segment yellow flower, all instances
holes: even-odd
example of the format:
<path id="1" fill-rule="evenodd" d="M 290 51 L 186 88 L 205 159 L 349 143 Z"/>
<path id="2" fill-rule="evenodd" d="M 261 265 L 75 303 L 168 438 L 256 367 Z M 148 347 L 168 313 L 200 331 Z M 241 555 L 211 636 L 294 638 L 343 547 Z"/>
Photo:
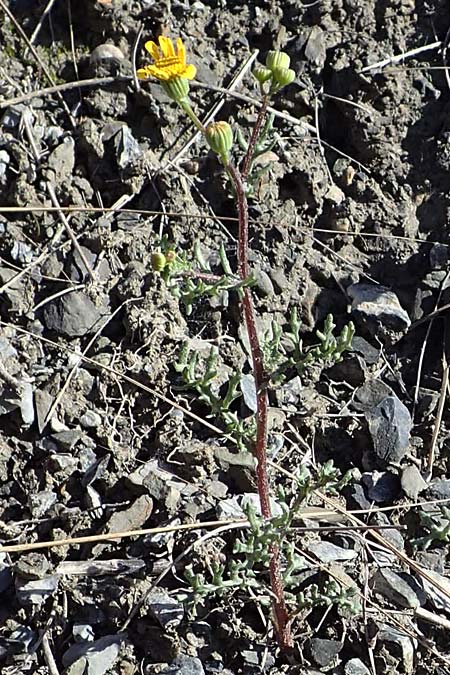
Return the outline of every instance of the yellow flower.
<path id="1" fill-rule="evenodd" d="M 163 36 L 158 36 L 159 48 L 154 41 L 149 41 L 145 43 L 145 48 L 150 54 L 153 59 L 154 63 L 137 70 L 137 75 L 139 79 L 145 80 L 152 76 L 163 82 L 168 82 L 177 78 L 185 78 L 189 80 L 195 79 L 196 71 L 196 67 L 191 64 L 186 65 L 186 52 L 181 38 L 178 38 L 176 44 L 176 51 L 170 38 Z"/>

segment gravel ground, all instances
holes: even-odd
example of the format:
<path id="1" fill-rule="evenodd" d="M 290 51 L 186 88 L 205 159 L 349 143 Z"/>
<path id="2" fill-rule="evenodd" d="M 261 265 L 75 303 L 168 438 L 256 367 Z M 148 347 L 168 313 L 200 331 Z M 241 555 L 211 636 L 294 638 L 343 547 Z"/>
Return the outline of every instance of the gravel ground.
<path id="1" fill-rule="evenodd" d="M 450 189 L 450 81 L 446 71 L 450 10 L 445 0 L 333 0 L 242 3 L 85 0 L 58 2 L 0 0 L 0 669 L 2 674 L 131 675 L 135 673 L 197 675 L 270 673 L 354 675 L 448 673 L 450 503 L 447 322 L 450 299 L 448 265 Z M 165 246 L 198 269 L 200 255 L 211 274 L 221 274 L 220 247 L 235 271 L 237 226 L 233 195 L 220 162 L 156 81 L 137 85 L 132 74 L 149 60 L 142 45 L 161 34 L 182 38 L 198 73 L 191 89 L 192 104 L 200 118 L 224 119 L 249 135 L 256 118 L 258 95 L 251 69 L 274 47 L 288 53 L 297 79 L 273 99 L 275 145 L 257 159 L 267 169 L 256 181 L 250 203 L 250 261 L 260 336 L 274 323 L 283 330 L 283 347 L 289 355 L 290 314 L 296 309 L 305 354 L 313 351 L 331 313 L 337 336 L 352 320 L 356 334 L 340 361 L 315 358 L 270 389 L 270 475 L 275 503 L 280 487 L 289 493 L 307 475 L 312 486 L 302 504 L 288 542 L 296 547 L 295 603 L 291 605 L 294 648 L 278 649 L 268 606 L 267 565 L 255 567 L 256 584 L 210 594 L 193 610 L 190 569 L 211 585 L 214 565 L 249 560 L 239 549 L 247 533 L 240 519 L 244 501 L 256 501 L 254 459 L 193 387 L 186 386 L 179 365 L 183 348 L 197 356 L 197 375 L 204 369 L 212 347 L 218 351 L 213 393 L 223 399 L 229 379 L 236 375 L 241 394 L 229 409 L 249 426 L 253 415 L 254 389 L 238 294 L 233 288 L 183 304 L 154 266 L 154 252 Z M 338 473 L 334 488 L 319 483 L 331 460 Z M 228 519 L 217 531 L 207 523 Z"/>

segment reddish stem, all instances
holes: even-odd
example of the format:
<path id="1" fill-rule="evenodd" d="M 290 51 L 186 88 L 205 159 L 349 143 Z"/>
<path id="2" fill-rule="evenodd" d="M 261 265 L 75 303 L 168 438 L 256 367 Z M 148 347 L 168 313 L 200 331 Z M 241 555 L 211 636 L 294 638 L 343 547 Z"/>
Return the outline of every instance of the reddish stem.
<path id="1" fill-rule="evenodd" d="M 245 322 L 251 350 L 256 393 L 257 412 L 256 416 L 257 420 L 256 438 L 254 450 L 257 461 L 256 476 L 262 516 L 267 520 L 271 517 L 270 493 L 267 466 L 267 444 L 268 412 L 267 375 L 265 371 L 262 351 L 257 332 L 255 312 L 251 291 L 247 286 L 243 292 L 243 305 Z M 272 590 L 274 594 L 273 608 L 274 620 L 279 644 L 282 649 L 287 649 L 293 646 L 288 611 L 286 605 L 282 580 L 279 545 L 273 544 L 270 548 L 271 556 L 269 566 L 269 572 Z M 248 248 L 248 207 L 244 184 L 241 174 L 233 165 L 229 164 L 225 167 L 235 186 L 237 201 L 239 226 L 238 247 L 238 271 L 242 282 L 249 277 Z"/>
<path id="2" fill-rule="evenodd" d="M 256 143 L 260 134 L 263 122 L 266 114 L 269 101 L 268 95 L 265 95 L 262 100 L 262 104 L 258 113 L 257 119 L 253 129 L 251 137 L 248 146 L 247 151 L 242 164 L 241 173 L 242 180 L 245 181 L 248 175 L 251 166 L 251 162 L 255 151 Z"/>

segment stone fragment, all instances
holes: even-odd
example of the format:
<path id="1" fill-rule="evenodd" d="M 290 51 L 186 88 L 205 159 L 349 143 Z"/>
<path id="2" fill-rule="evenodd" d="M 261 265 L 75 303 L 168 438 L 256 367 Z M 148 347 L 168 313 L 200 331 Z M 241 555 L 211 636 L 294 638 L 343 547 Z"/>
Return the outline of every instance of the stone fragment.
<path id="1" fill-rule="evenodd" d="M 397 297 L 394 292 L 387 288 L 379 285 L 373 285 L 365 283 L 357 283 L 351 285 L 347 290 L 348 294 L 352 300 L 352 311 L 364 324 L 372 334 L 377 334 L 380 324 L 384 327 L 395 332 L 400 332 L 405 330 L 410 326 L 411 322 L 407 313 L 401 306 Z"/>
<path id="2" fill-rule="evenodd" d="M 44 322 L 48 330 L 51 330 L 68 337 L 81 337 L 94 332 L 100 327 L 102 319 L 109 313 L 106 305 L 96 305 L 83 291 L 76 291 L 67 294 L 48 303 L 44 310 Z"/>
<path id="3" fill-rule="evenodd" d="M 57 575 L 53 575 L 29 581 L 24 581 L 19 578 L 16 581 L 16 596 L 19 603 L 23 605 L 33 604 L 39 607 L 45 602 L 48 597 L 55 593 L 58 587 L 59 579 Z"/>
<path id="4" fill-rule="evenodd" d="M 323 541 L 319 542 L 312 542 L 307 548 L 312 553 L 322 562 L 327 563 L 335 561 L 339 561 L 352 560 L 357 556 L 357 552 L 352 549 L 345 549 L 330 542 Z"/>
<path id="5" fill-rule="evenodd" d="M 425 495 L 427 499 L 446 499 L 450 498 L 450 479 L 436 479 L 431 482 L 428 486 Z"/>
<path id="6" fill-rule="evenodd" d="M 417 500 L 419 494 L 426 489 L 428 485 L 422 476 L 418 468 L 414 465 L 409 465 L 405 467 L 404 466 L 401 477 L 401 485 L 402 489 L 407 496 L 415 501 Z"/>
<path id="7" fill-rule="evenodd" d="M 206 675 L 200 659 L 193 657 L 180 654 L 168 665 L 160 671 L 161 675 Z"/>
<path id="8" fill-rule="evenodd" d="M 63 654 L 62 659 L 63 664 L 66 668 L 65 675 L 103 675 L 111 669 L 119 656 L 121 645 L 125 640 L 124 635 L 108 635 L 94 641 L 89 640 L 85 642 L 73 645 Z"/>
<path id="9" fill-rule="evenodd" d="M 337 657 L 343 646 L 341 642 L 337 640 L 324 639 L 318 638 L 312 638 L 310 641 L 310 649 L 312 658 L 316 664 L 323 667 L 336 665 Z"/>
<path id="10" fill-rule="evenodd" d="M 404 404 L 394 395 L 390 395 L 385 398 L 377 405 L 369 410 L 365 414 L 373 444 L 374 450 L 379 460 L 384 464 L 397 463 L 401 460 L 408 450 L 410 445 L 410 433 L 412 426 L 412 421 L 410 413 Z"/>
<path id="11" fill-rule="evenodd" d="M 394 604 L 401 607 L 414 609 L 420 606 L 422 600 L 419 596 L 420 590 L 416 591 L 403 577 L 391 570 L 387 569 L 378 569 L 372 578 L 373 589 L 388 599 Z"/>
<path id="12" fill-rule="evenodd" d="M 380 629 L 377 635 L 377 640 L 380 645 L 386 644 L 386 647 L 393 655 L 401 660 L 401 666 L 406 674 L 411 674 L 414 670 L 414 657 L 416 642 L 410 636 L 403 632 L 386 624 L 381 624 Z"/>
<path id="13" fill-rule="evenodd" d="M 345 665 L 344 670 L 345 675 L 371 675 L 371 672 L 367 666 L 358 658 L 353 658 L 348 661 Z"/>
<path id="14" fill-rule="evenodd" d="M 168 594 L 164 589 L 158 588 L 153 588 L 147 597 L 146 604 L 150 612 L 163 628 L 174 628 L 180 624 L 184 617 L 184 608 L 176 599 Z"/>

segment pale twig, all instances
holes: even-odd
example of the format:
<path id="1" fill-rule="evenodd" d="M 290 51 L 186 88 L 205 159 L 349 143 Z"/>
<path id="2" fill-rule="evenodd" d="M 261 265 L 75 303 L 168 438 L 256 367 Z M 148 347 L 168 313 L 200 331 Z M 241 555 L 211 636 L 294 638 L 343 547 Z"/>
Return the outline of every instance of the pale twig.
<path id="1" fill-rule="evenodd" d="M 113 206 L 109 207 L 71 206 L 62 206 L 59 208 L 44 206 L 36 206 L 32 205 L 24 207 L 16 206 L 0 206 L 0 213 L 49 213 L 61 211 L 65 213 L 100 213 L 113 214 L 117 213 L 134 214 L 138 214 L 146 216 L 160 216 L 196 219 L 214 219 L 218 217 L 213 214 L 203 214 L 180 211 L 175 212 L 144 209 L 132 209 L 122 208 L 117 205 L 118 202 L 127 202 L 131 200 L 134 195 L 129 196 L 125 195 L 126 199 L 120 198 Z M 450 246 L 448 243 L 417 237 L 410 237 L 402 235 L 383 234 L 372 232 L 365 232 L 350 230 L 343 232 L 338 232 L 334 229 L 314 227 L 314 232 L 327 233 L 342 236 L 355 236 L 369 238 L 374 238 L 396 240 L 415 243 L 423 243 L 431 246 L 438 244 L 446 247 Z M 220 216 L 221 220 L 229 222 L 237 222 L 236 216 Z M 428 319 L 430 315 L 413 324 L 414 326 Z M 256 224 L 258 221 L 249 217 L 249 224 Z M 304 231 L 311 232 L 310 228 L 298 225 Z M 446 308 L 450 307 L 450 303 L 439 310 L 437 311 L 441 311 Z"/>
<path id="2" fill-rule="evenodd" d="M 29 39 L 29 45 L 33 45 L 37 36 L 41 29 L 45 19 L 51 10 L 55 0 L 48 0 L 47 6 L 44 9 L 42 13 L 38 23 L 32 33 Z M 29 46 L 24 50 L 24 58 L 28 57 Z"/>
<path id="3" fill-rule="evenodd" d="M 427 461 L 427 465 L 425 475 L 425 480 L 431 481 L 435 455 L 435 450 L 441 426 L 443 412 L 447 394 L 447 387 L 449 380 L 449 366 L 446 359 L 445 350 L 445 344 L 443 345 L 442 364 L 442 375 L 439 399 L 436 413 L 431 441 Z"/>
<path id="4" fill-rule="evenodd" d="M 421 53 L 439 48 L 442 44 L 442 41 L 436 41 L 428 45 L 425 45 L 397 55 L 390 57 L 369 65 L 363 68 L 358 72 L 362 73 L 369 72 L 373 70 L 377 70 L 393 64 L 398 63 L 406 59 L 411 57 L 416 56 Z"/>
<path id="5" fill-rule="evenodd" d="M 90 78 L 83 80 L 74 81 L 35 90 L 19 96 L 10 99 L 0 100 L 0 109 L 29 101 L 35 98 L 40 98 L 54 93 L 58 95 L 65 91 L 69 91 L 73 89 L 88 87 L 98 87 L 102 85 L 106 85 L 126 81 L 131 81 L 132 77 L 110 77 L 94 78 Z"/>
<path id="6" fill-rule="evenodd" d="M 64 213 L 60 210 L 60 206 L 54 190 L 53 185 L 49 182 L 47 182 L 47 189 L 50 196 L 51 200 L 56 208 L 61 222 L 70 238 L 72 243 L 85 267 L 86 271 L 91 279 L 91 281 L 95 281 L 96 277 L 79 243 Z"/>
<path id="7" fill-rule="evenodd" d="M 71 546 L 117 540 L 126 538 L 189 530 L 195 530 L 213 527 L 222 527 L 226 524 L 239 525 L 246 528 L 249 522 L 245 519 L 236 519 L 209 521 L 174 525 L 152 528 L 148 528 L 122 531 L 76 537 L 70 537 L 54 540 L 43 541 L 26 544 L 4 545 L 0 545 L 0 552 L 11 553 L 18 553 L 27 552 L 32 550 L 45 549 L 71 545 Z"/>
<path id="8" fill-rule="evenodd" d="M 139 26 L 137 34 L 132 49 L 131 60 L 133 68 L 133 82 L 136 92 L 139 92 L 140 88 L 140 84 L 137 75 L 136 61 L 137 59 L 137 51 L 138 47 L 143 31 L 143 26 L 142 22 Z"/>
<path id="9" fill-rule="evenodd" d="M 46 664 L 50 675 L 60 675 L 51 649 L 49 639 L 46 631 L 42 636 L 42 647 Z"/>

